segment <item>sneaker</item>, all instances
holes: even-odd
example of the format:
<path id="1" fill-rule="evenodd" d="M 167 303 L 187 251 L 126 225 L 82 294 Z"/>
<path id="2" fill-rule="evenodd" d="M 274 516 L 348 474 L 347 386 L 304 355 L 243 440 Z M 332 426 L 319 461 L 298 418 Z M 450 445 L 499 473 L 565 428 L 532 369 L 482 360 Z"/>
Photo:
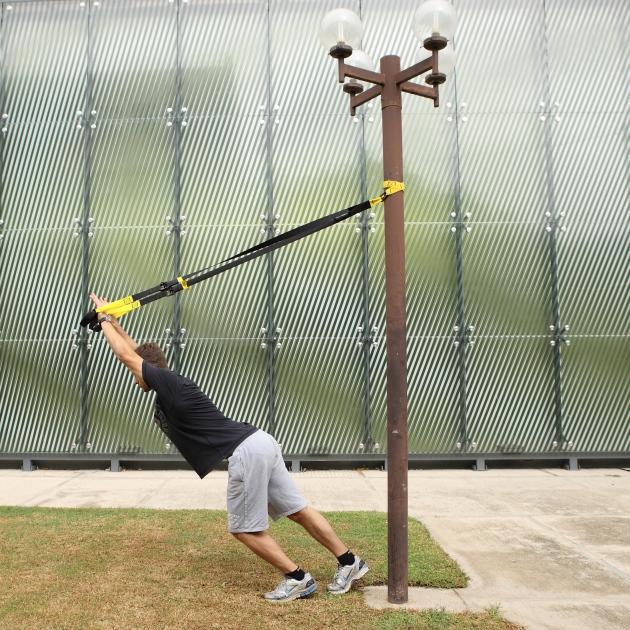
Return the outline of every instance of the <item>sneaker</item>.
<path id="1" fill-rule="evenodd" d="M 361 578 L 369 571 L 370 567 L 359 557 L 355 555 L 355 561 L 353 565 L 338 565 L 334 578 L 332 583 L 328 584 L 327 591 L 333 594 L 341 594 L 349 591 L 353 582 Z"/>
<path id="2" fill-rule="evenodd" d="M 307 572 L 303 580 L 300 581 L 295 579 L 285 577 L 276 588 L 272 591 L 265 593 L 264 598 L 269 601 L 284 602 L 293 600 L 297 598 L 304 598 L 310 595 L 316 591 L 317 586 L 311 574 Z"/>

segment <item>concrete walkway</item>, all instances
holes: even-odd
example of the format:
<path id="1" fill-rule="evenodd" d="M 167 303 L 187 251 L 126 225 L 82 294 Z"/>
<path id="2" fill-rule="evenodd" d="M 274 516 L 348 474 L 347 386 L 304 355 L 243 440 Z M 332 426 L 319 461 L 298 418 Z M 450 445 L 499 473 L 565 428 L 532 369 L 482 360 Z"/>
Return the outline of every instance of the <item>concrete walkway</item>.
<path id="1" fill-rule="evenodd" d="M 561 469 L 469 471 L 465 470 L 413 471 L 409 473 L 409 514 L 423 522 L 447 553 L 457 560 L 471 578 L 469 588 L 452 590 L 410 589 L 409 607 L 483 610 L 487 606 L 500 605 L 503 616 L 532 630 L 628 630 L 630 626 L 630 468 L 567 471 Z M 136 507 L 170 509 L 225 509 L 226 472 L 215 471 L 201 482 L 193 472 L 34 471 L 0 470 L 0 505 L 59 507 Z M 320 510 L 387 510 L 387 473 L 376 471 L 316 471 L 293 475 L 309 504 Z M 375 607 L 387 606 L 385 587 L 366 588 L 366 602 Z"/>

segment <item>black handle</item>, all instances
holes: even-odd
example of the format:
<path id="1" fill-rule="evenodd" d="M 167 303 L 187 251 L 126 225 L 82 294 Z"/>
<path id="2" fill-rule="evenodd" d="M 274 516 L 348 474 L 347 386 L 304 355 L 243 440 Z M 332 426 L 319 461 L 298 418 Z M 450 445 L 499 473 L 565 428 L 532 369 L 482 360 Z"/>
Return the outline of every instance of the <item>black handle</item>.
<path id="1" fill-rule="evenodd" d="M 95 310 L 92 310 L 86 313 L 80 322 L 80 325 L 83 327 L 89 326 L 94 331 L 94 325 L 98 325 L 98 316 Z"/>

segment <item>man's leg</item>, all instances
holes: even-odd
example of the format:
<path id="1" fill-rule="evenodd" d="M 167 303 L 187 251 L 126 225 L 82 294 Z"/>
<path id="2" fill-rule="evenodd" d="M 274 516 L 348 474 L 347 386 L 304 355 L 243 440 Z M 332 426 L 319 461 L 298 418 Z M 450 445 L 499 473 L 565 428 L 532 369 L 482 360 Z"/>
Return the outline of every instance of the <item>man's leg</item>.
<path id="1" fill-rule="evenodd" d="M 233 533 L 233 536 L 261 558 L 284 573 L 285 577 L 275 589 L 264 594 L 267 601 L 286 602 L 299 598 L 307 597 L 316 591 L 317 587 L 311 574 L 302 570 L 293 562 L 289 559 L 276 542 L 266 531 L 248 533 Z"/>
<path id="2" fill-rule="evenodd" d="M 342 594 L 348 592 L 354 582 L 364 576 L 371 568 L 359 556 L 355 556 L 341 541 L 325 518 L 315 510 L 308 507 L 288 516 L 303 527 L 316 540 L 334 554 L 339 563 L 332 582 L 327 587 L 327 591 L 332 594 Z"/>
<path id="3" fill-rule="evenodd" d="M 314 509 L 309 506 L 287 517 L 302 526 L 313 538 L 338 557 L 345 553 L 349 549 L 338 537 L 329 523 L 326 518 Z"/>
<path id="4" fill-rule="evenodd" d="M 274 444 L 276 456 L 272 473 L 269 480 L 268 489 L 269 513 L 274 521 L 283 516 L 287 516 L 292 520 L 300 525 L 318 542 L 327 549 L 336 557 L 338 565 L 332 583 L 328 585 L 327 590 L 331 593 L 347 593 L 353 582 L 361 578 L 370 568 L 359 556 L 355 556 L 339 538 L 325 517 L 314 509 L 307 506 L 299 490 L 287 470 L 278 444 L 271 438 Z"/>
<path id="5" fill-rule="evenodd" d="M 234 537 L 245 545 L 258 556 L 285 574 L 291 573 L 297 569 L 298 565 L 289 559 L 274 539 L 265 531 L 249 533 L 233 533 Z"/>
<path id="6" fill-rule="evenodd" d="M 267 533 L 268 521 L 268 486 L 276 461 L 276 446 L 272 438 L 262 431 L 258 431 L 248 438 L 237 448 L 229 459 L 227 499 L 228 515 L 228 529 L 236 538 L 262 559 L 282 572 L 285 576 L 275 589 L 264 594 L 267 601 L 286 602 L 294 599 L 307 597 L 316 591 L 317 586 L 311 574 L 303 570 L 288 558 L 273 538 Z"/>

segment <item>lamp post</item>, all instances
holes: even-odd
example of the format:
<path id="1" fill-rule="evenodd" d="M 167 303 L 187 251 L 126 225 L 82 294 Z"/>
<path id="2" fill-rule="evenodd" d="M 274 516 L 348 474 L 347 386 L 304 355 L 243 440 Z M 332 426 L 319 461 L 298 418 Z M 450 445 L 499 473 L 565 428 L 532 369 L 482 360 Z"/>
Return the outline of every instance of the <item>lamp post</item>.
<path id="1" fill-rule="evenodd" d="M 360 18 L 348 9 L 334 9 L 323 18 L 319 31 L 320 40 L 338 64 L 338 79 L 350 99 L 350 115 L 355 116 L 356 108 L 381 95 L 383 143 L 383 180 L 403 182 L 402 122 L 402 92 L 433 99 L 435 108 L 439 106 L 439 87 L 454 68 L 455 53 L 450 43 L 457 27 L 457 14 L 450 0 L 426 0 L 420 4 L 413 17 L 412 28 L 421 45 L 417 63 L 401 71 L 400 57 L 391 54 L 380 59 L 380 72 L 375 72 L 369 56 L 356 48 L 361 42 L 363 30 Z M 404 194 L 396 194 L 386 197 L 384 211 L 385 241 L 386 327 L 387 349 L 387 445 L 388 491 L 388 600 L 392 603 L 405 603 L 408 599 L 408 483 L 406 326 L 404 230 Z M 425 86 L 410 82 L 413 78 L 425 74 Z M 363 82 L 373 85 L 365 91 Z"/>

